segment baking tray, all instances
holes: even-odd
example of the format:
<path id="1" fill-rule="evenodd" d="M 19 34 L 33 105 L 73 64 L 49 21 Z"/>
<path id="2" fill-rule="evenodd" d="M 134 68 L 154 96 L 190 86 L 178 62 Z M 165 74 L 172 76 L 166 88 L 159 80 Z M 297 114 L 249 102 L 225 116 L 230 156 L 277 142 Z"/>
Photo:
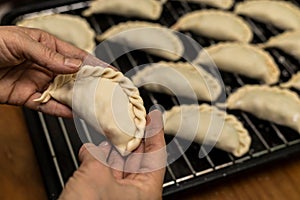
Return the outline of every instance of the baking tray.
<path id="1" fill-rule="evenodd" d="M 227 111 L 238 117 L 247 129 L 252 139 L 250 151 L 245 155 L 239 158 L 218 149 L 214 149 L 205 157 L 200 159 L 198 155 L 201 145 L 194 143 L 183 153 L 184 140 L 176 139 L 173 145 L 168 145 L 168 160 L 171 161 L 176 153 L 182 153 L 182 156 L 167 167 L 164 183 L 163 196 L 167 196 L 186 189 L 218 181 L 224 180 L 229 176 L 236 175 L 240 173 L 289 156 L 300 153 L 300 137 L 298 133 L 288 128 L 276 125 L 267 121 L 260 120 L 250 114 L 238 111 Z M 54 117 L 24 108 L 24 112 L 31 136 L 49 199 L 57 199 L 65 183 L 79 165 L 77 154 L 82 142 L 100 142 L 103 138 L 94 136 L 92 129 L 82 122 L 78 122 L 78 130 L 86 134 L 79 139 L 73 120 Z M 13 25 L 17 20 L 43 13 L 65 13 L 79 15 L 88 5 L 89 1 L 66 0 L 64 1 L 48 1 L 19 8 L 7 13 L 1 21 L 1 25 Z M 197 9 L 210 8 L 199 5 L 176 1 L 170 1 L 165 4 L 162 16 L 158 22 L 167 26 L 171 25 L 183 14 Z M 281 70 L 280 82 L 286 81 L 299 70 L 299 61 L 278 50 L 269 50 Z M 134 51 L 119 58 L 112 63 L 124 73 L 137 64 L 159 61 L 159 59 L 141 52 Z M 86 18 L 97 33 L 101 33 L 111 26 L 130 19 L 111 15 L 97 15 Z M 176 104 L 176 99 L 170 96 L 149 92 L 142 89 L 140 91 L 147 109 L 156 103 L 163 105 L 167 110 Z M 249 23 L 254 33 L 253 43 L 263 42 L 273 35 L 280 33 L 280 31 L 270 26 L 245 18 Z M 256 84 L 259 82 L 234 74 L 221 72 L 227 94 L 246 84 Z M 216 41 L 186 33 L 191 36 L 204 47 L 215 43 Z M 102 58 L 110 56 L 111 50 L 108 46 L 107 55 L 96 55 Z M 165 141 L 170 142 L 173 138 L 167 135 Z M 299 6 L 298 2 L 292 2 Z"/>

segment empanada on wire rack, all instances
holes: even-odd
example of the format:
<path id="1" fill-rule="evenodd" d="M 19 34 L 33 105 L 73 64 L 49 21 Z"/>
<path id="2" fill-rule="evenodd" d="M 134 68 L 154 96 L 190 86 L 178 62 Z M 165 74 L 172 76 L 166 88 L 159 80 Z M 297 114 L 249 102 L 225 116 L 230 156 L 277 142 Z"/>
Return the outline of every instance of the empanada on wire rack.
<path id="1" fill-rule="evenodd" d="M 184 48 L 182 42 L 173 30 L 167 28 L 159 24 L 155 23 L 146 22 L 140 21 L 129 21 L 127 22 L 118 24 L 112 27 L 107 30 L 102 34 L 97 36 L 97 40 L 102 41 L 106 40 L 128 46 L 134 49 L 139 49 L 151 54 L 170 60 L 178 60 L 182 56 L 184 52 Z"/>
<path id="2" fill-rule="evenodd" d="M 246 21 L 245 21 L 240 17 L 230 12 L 218 10 L 208 9 L 210 10 L 204 10 L 194 11 L 186 14 L 179 18 L 177 22 L 172 26 L 173 29 L 179 31 L 190 31 L 195 34 L 200 35 L 217 40 L 230 41 L 237 41 L 246 43 L 251 41 L 253 37 L 252 31 Z"/>
<path id="3" fill-rule="evenodd" d="M 219 43 L 203 49 L 205 51 L 201 51 L 198 56 L 193 62 L 194 63 L 204 64 L 209 65 L 212 60 L 219 69 L 229 72 L 234 73 L 240 74 L 251 78 L 260 80 L 268 84 L 272 84 L 278 82 L 280 73 L 280 71 L 277 65 L 271 55 L 267 52 L 257 47 L 257 46 L 244 43 Z"/>
<path id="4" fill-rule="evenodd" d="M 50 15 L 37 16 L 33 18 L 24 19 L 17 22 L 17 25 L 20 26 L 35 28 L 41 29 L 50 33 L 54 35 L 60 39 L 70 43 L 74 45 L 91 53 L 95 47 L 95 31 L 91 28 L 89 24 L 85 19 L 78 16 L 66 14 L 52 14 Z"/>
<path id="5" fill-rule="evenodd" d="M 179 0 L 181 1 L 185 1 L 194 3 L 198 3 L 214 7 L 222 9 L 229 9 L 233 6 L 234 2 L 234 0 Z"/>
<path id="6" fill-rule="evenodd" d="M 290 80 L 284 83 L 280 84 L 280 87 L 287 88 L 294 88 L 300 91 L 300 72 L 299 72 L 295 74 L 294 74 Z"/>
<path id="7" fill-rule="evenodd" d="M 267 24 L 271 24 L 276 27 L 283 30 L 291 30 L 300 29 L 300 10 L 297 6 L 290 2 L 286 1 L 280 1 L 260 0 L 254 1 L 249 1 L 237 3 L 234 12 L 241 15 L 247 16 L 263 23 Z"/>
<path id="8" fill-rule="evenodd" d="M 114 71 L 112 68 L 96 67 L 85 65 L 76 74 L 64 75 L 58 75 L 54 80 L 54 81 L 42 95 L 40 98 L 35 100 L 39 102 L 46 103 L 52 98 L 71 107 L 77 115 L 83 119 L 100 133 L 103 133 L 116 147 L 122 155 L 126 155 L 138 147 L 144 135 L 146 120 L 146 112 L 144 107 L 142 98 L 140 97 L 138 89 L 134 86 L 132 82 L 120 72 Z"/>
<path id="9" fill-rule="evenodd" d="M 251 139 L 247 131 L 242 124 L 236 117 L 207 104 L 199 105 L 188 105 L 174 106 L 171 110 L 165 111 L 164 116 L 164 125 L 165 133 L 191 141 L 193 141 L 202 144 L 206 144 L 210 145 L 215 144 L 216 147 L 225 151 L 229 152 L 238 157 L 243 155 L 248 152 L 251 143 Z"/>
<path id="10" fill-rule="evenodd" d="M 235 92 L 230 95 L 227 100 L 227 109 L 236 109 L 248 112 L 259 118 L 266 120 L 285 126 L 292 128 L 300 133 L 300 100 L 297 94 L 293 92 L 286 89 L 282 89 L 278 87 L 263 86 L 257 85 L 247 85 L 240 88 Z"/>
<path id="11" fill-rule="evenodd" d="M 199 66 L 195 66 L 189 63 L 181 62 L 176 63 L 172 62 L 161 62 L 157 63 L 154 63 L 147 66 L 143 69 L 139 71 L 131 78 L 133 82 L 137 86 L 142 86 L 148 90 L 151 91 L 169 94 L 169 95 L 173 95 L 195 99 L 209 101 L 214 101 L 220 96 L 221 92 L 221 85 L 217 78 L 214 77 Z"/>
<path id="12" fill-rule="evenodd" d="M 92 0 L 89 8 L 83 11 L 83 16 L 89 16 L 93 14 L 103 13 L 106 14 L 112 14 L 119 15 L 127 17 L 137 17 L 139 18 L 155 20 L 159 18 L 162 12 L 163 8 L 162 3 L 163 5 L 163 2 L 155 0 L 101 0 Z"/>
<path id="13" fill-rule="evenodd" d="M 260 44 L 260 47 L 265 48 L 276 48 L 281 50 L 299 60 L 300 60 L 300 30 L 296 30 L 298 31 L 287 31 L 283 33 L 272 37 L 266 42 L 262 44 Z"/>

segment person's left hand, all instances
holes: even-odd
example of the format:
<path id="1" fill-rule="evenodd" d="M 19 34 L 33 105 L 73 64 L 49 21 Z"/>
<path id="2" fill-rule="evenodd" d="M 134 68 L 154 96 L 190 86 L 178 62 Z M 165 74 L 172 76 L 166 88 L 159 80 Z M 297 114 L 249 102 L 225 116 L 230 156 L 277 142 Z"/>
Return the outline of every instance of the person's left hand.
<path id="1" fill-rule="evenodd" d="M 165 172 L 166 158 L 167 157 L 165 144 L 161 113 L 158 111 L 153 111 L 148 114 L 147 122 L 150 124 L 146 126 L 145 140 L 134 153 L 130 155 L 125 159 L 118 154 L 114 149 L 111 153 L 110 145 L 106 142 L 102 143 L 98 146 L 91 144 L 85 144 L 80 150 L 79 157 L 82 162 L 79 168 L 68 181 L 59 199 L 62 200 L 79 200 L 86 199 L 90 200 L 113 199 L 148 200 L 146 199 L 156 200 L 162 198 L 162 186 Z"/>
<path id="2" fill-rule="evenodd" d="M 0 104 L 4 104 L 23 105 L 32 109 L 41 111 L 50 114 L 65 117 L 72 117 L 71 109 L 64 105 L 52 99 L 45 104 L 38 103 L 33 101 L 41 96 L 41 92 L 43 92 L 54 78 L 56 74 L 65 74 L 77 72 L 88 53 L 84 51 L 58 39 L 49 33 L 36 29 L 13 26 L 0 26 Z"/>

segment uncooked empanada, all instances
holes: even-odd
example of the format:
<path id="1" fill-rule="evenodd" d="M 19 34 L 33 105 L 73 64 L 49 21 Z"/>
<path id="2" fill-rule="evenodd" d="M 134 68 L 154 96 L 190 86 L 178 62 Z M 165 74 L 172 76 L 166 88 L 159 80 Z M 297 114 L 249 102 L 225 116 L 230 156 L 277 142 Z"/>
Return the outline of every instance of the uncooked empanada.
<path id="1" fill-rule="evenodd" d="M 296 130 L 300 133 L 300 100 L 297 95 L 297 94 L 293 92 L 286 89 L 281 89 L 278 87 L 261 86 L 257 85 L 249 86 L 251 85 L 246 85 L 230 95 L 227 100 L 227 107 L 230 109 L 237 109 L 245 111 L 250 113 L 257 117 L 262 119 L 271 121 L 275 123 L 289 127 Z"/>
<path id="2" fill-rule="evenodd" d="M 81 13 L 85 16 L 89 16 L 95 13 L 99 13 L 112 14 L 119 15 L 127 17 L 136 17 L 155 20 L 159 18 L 162 12 L 163 7 L 162 4 L 164 3 L 156 0 L 100 0 L 95 0 L 93 1 L 92 1 L 89 8 Z"/>
<path id="3" fill-rule="evenodd" d="M 265 43 L 261 44 L 261 47 L 264 48 L 277 48 L 294 57 L 297 59 L 300 59 L 300 31 L 288 31 L 279 35 L 272 37 Z"/>
<path id="4" fill-rule="evenodd" d="M 234 2 L 234 0 L 182 0 L 180 1 L 185 1 L 195 3 L 199 3 L 207 5 L 218 8 L 225 9 L 230 9 L 232 6 Z"/>
<path id="5" fill-rule="evenodd" d="M 132 78 L 133 83 L 137 86 L 142 86 L 148 90 L 173 95 L 191 98 L 196 98 L 200 100 L 213 101 L 217 99 L 221 93 L 221 86 L 218 80 L 210 74 L 200 67 L 191 65 L 193 64 L 180 62 L 176 63 L 170 62 L 160 62 L 158 63 L 151 64 L 140 71 L 137 72 Z"/>
<path id="6" fill-rule="evenodd" d="M 218 43 L 220 44 L 213 45 L 207 48 L 204 48 L 204 51 L 200 52 L 199 56 L 192 63 L 207 64 L 212 60 L 216 65 L 219 69 L 233 73 L 237 73 L 251 78 L 261 80 L 268 84 L 276 83 L 279 79 L 280 71 L 277 65 L 269 53 L 253 45 L 248 44 L 244 43 Z"/>
<path id="7" fill-rule="evenodd" d="M 300 72 L 296 73 L 298 74 L 294 74 L 290 80 L 284 83 L 280 84 L 281 87 L 286 88 L 294 88 L 298 90 L 300 90 Z"/>
<path id="8" fill-rule="evenodd" d="M 180 18 L 172 27 L 174 30 L 185 31 L 190 31 L 196 34 L 204 36 L 210 38 L 218 40 L 226 40 L 233 41 L 248 42 L 252 40 L 253 34 L 248 24 L 240 17 L 230 12 L 223 11 L 217 10 L 199 10 L 201 11 L 196 11 L 188 13 Z"/>
<path id="9" fill-rule="evenodd" d="M 184 52 L 184 48 L 182 43 L 178 36 L 174 32 L 174 31 L 156 23 L 145 22 L 139 21 L 128 21 L 130 22 L 121 23 L 117 25 L 110 28 L 102 34 L 97 36 L 97 39 L 100 41 L 106 40 L 128 46 L 134 49 L 138 49 L 163 58 L 171 60 L 178 60 L 182 56 Z"/>
<path id="10" fill-rule="evenodd" d="M 183 138 L 190 141 L 194 141 L 201 144 L 215 145 L 218 148 L 229 152 L 238 157 L 243 155 L 248 152 L 251 143 L 251 139 L 249 135 L 247 130 L 243 127 L 242 123 L 234 116 L 210 106 L 206 104 L 199 105 L 186 105 L 176 106 L 169 110 L 164 113 L 164 129 L 166 134 L 170 134 L 174 136 Z"/>
<path id="11" fill-rule="evenodd" d="M 95 47 L 95 43 L 94 39 L 95 37 L 95 33 L 88 23 L 85 19 L 78 16 L 66 14 L 50 14 L 52 15 L 37 16 L 37 17 L 25 19 L 17 22 L 17 25 L 20 26 L 35 28 L 41 29 L 50 33 L 61 39 L 74 45 L 91 53 Z"/>
<path id="12" fill-rule="evenodd" d="M 134 86 L 132 82 L 120 72 L 115 71 L 110 68 L 106 68 L 98 66 L 96 67 L 86 65 L 81 68 L 77 74 L 63 75 L 58 75 L 53 82 L 40 98 L 34 101 L 45 103 L 52 97 L 58 101 L 72 107 L 76 114 L 83 119 L 100 133 L 103 133 L 116 147 L 122 155 L 126 155 L 138 147 L 144 134 L 146 112 L 144 107 L 142 98 L 140 97 L 138 89 Z"/>
<path id="13" fill-rule="evenodd" d="M 234 12 L 238 14 L 244 15 L 252 18 L 256 20 L 267 24 L 271 24 L 276 27 L 283 30 L 291 30 L 300 29 L 300 9 L 295 5 L 290 2 L 284 1 L 256 0 L 258 1 L 253 1 L 241 2 L 236 5 Z"/>

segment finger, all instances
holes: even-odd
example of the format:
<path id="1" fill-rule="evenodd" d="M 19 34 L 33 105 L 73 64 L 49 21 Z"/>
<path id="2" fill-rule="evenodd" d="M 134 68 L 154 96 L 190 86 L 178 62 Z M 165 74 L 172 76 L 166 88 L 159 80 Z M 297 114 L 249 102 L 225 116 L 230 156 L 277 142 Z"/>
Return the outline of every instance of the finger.
<path id="1" fill-rule="evenodd" d="M 77 58 L 83 61 L 89 54 L 89 53 L 81 49 L 76 47 L 71 44 L 56 38 L 56 48 L 57 52 L 63 55 L 74 58 Z"/>
<path id="2" fill-rule="evenodd" d="M 82 162 L 80 166 L 74 173 L 70 178 L 64 188 L 59 198 L 60 199 L 98 199 L 103 192 L 101 191 L 105 188 L 110 188 L 113 183 L 114 185 L 114 179 L 111 173 L 110 169 L 94 158 L 94 154 L 102 155 L 100 151 L 99 153 L 99 148 L 93 144 L 90 143 L 82 145 L 82 146 L 79 152 L 79 157 Z"/>
<path id="3" fill-rule="evenodd" d="M 75 58 L 73 58 L 67 57 L 44 45 L 36 41 L 35 41 L 28 38 L 24 40 L 23 41 L 23 45 L 21 45 L 21 49 L 20 50 L 26 59 L 30 60 L 41 66 L 42 66 L 56 73 L 72 73 L 77 72 L 82 63 L 82 60 Z"/>
<path id="4" fill-rule="evenodd" d="M 87 52 L 81 49 L 76 47 L 69 43 L 64 41 L 57 38 L 53 35 L 49 33 L 39 29 L 32 28 L 18 27 L 19 28 L 24 32 L 29 35 L 35 40 L 39 42 L 53 50 L 54 50 L 63 55 L 72 58 L 77 58 L 83 61 L 88 54 Z"/>
<path id="5" fill-rule="evenodd" d="M 91 143 L 87 143 L 83 145 L 82 146 L 79 151 L 79 159 L 81 163 L 79 170 L 84 170 L 85 172 L 84 173 L 89 175 L 90 179 L 94 179 L 95 181 L 94 182 L 100 185 L 104 183 L 109 184 L 114 178 L 111 170 L 107 165 L 105 161 L 106 156 L 102 150 L 102 149 L 95 145 Z"/>
<path id="6" fill-rule="evenodd" d="M 118 69 L 106 63 L 94 56 L 90 54 L 88 54 L 88 55 L 84 57 L 83 64 L 81 65 L 85 66 L 83 65 L 99 66 L 106 68 L 107 67 L 111 68 L 117 71 L 118 71 Z"/>
<path id="7" fill-rule="evenodd" d="M 147 153 L 159 150 L 160 149 L 165 146 L 165 143 L 163 131 L 163 124 L 162 113 L 158 110 L 154 110 L 149 113 L 147 117 L 148 124 L 147 124 L 145 132 L 145 152 Z"/>
<path id="8" fill-rule="evenodd" d="M 141 172 L 156 172 L 155 175 L 158 179 L 161 179 L 162 174 L 164 173 L 164 169 L 166 165 L 166 161 L 167 157 L 165 142 L 164 135 L 162 117 L 161 112 L 157 110 L 153 110 L 155 111 L 150 112 L 148 116 L 148 121 L 151 121 L 150 122 L 146 127 L 146 131 L 145 136 L 146 134 L 145 143 L 145 151 L 142 163 L 141 164 Z"/>
<path id="9" fill-rule="evenodd" d="M 82 145 L 79 151 L 79 160 L 82 162 L 92 160 L 97 160 L 99 161 L 105 165 L 108 165 L 106 164 L 106 160 L 107 154 L 103 151 L 104 150 L 100 148 L 91 143 L 87 143 Z"/>
<path id="10" fill-rule="evenodd" d="M 43 112 L 44 113 L 52 115 L 61 117 L 72 118 L 73 114 L 71 109 L 67 106 L 60 103 L 52 99 L 51 99 L 46 103 L 40 103 L 33 100 L 36 99 L 40 97 L 41 95 L 40 93 L 36 93 L 34 94 L 28 98 L 24 105 L 25 106 L 31 109 Z"/>

